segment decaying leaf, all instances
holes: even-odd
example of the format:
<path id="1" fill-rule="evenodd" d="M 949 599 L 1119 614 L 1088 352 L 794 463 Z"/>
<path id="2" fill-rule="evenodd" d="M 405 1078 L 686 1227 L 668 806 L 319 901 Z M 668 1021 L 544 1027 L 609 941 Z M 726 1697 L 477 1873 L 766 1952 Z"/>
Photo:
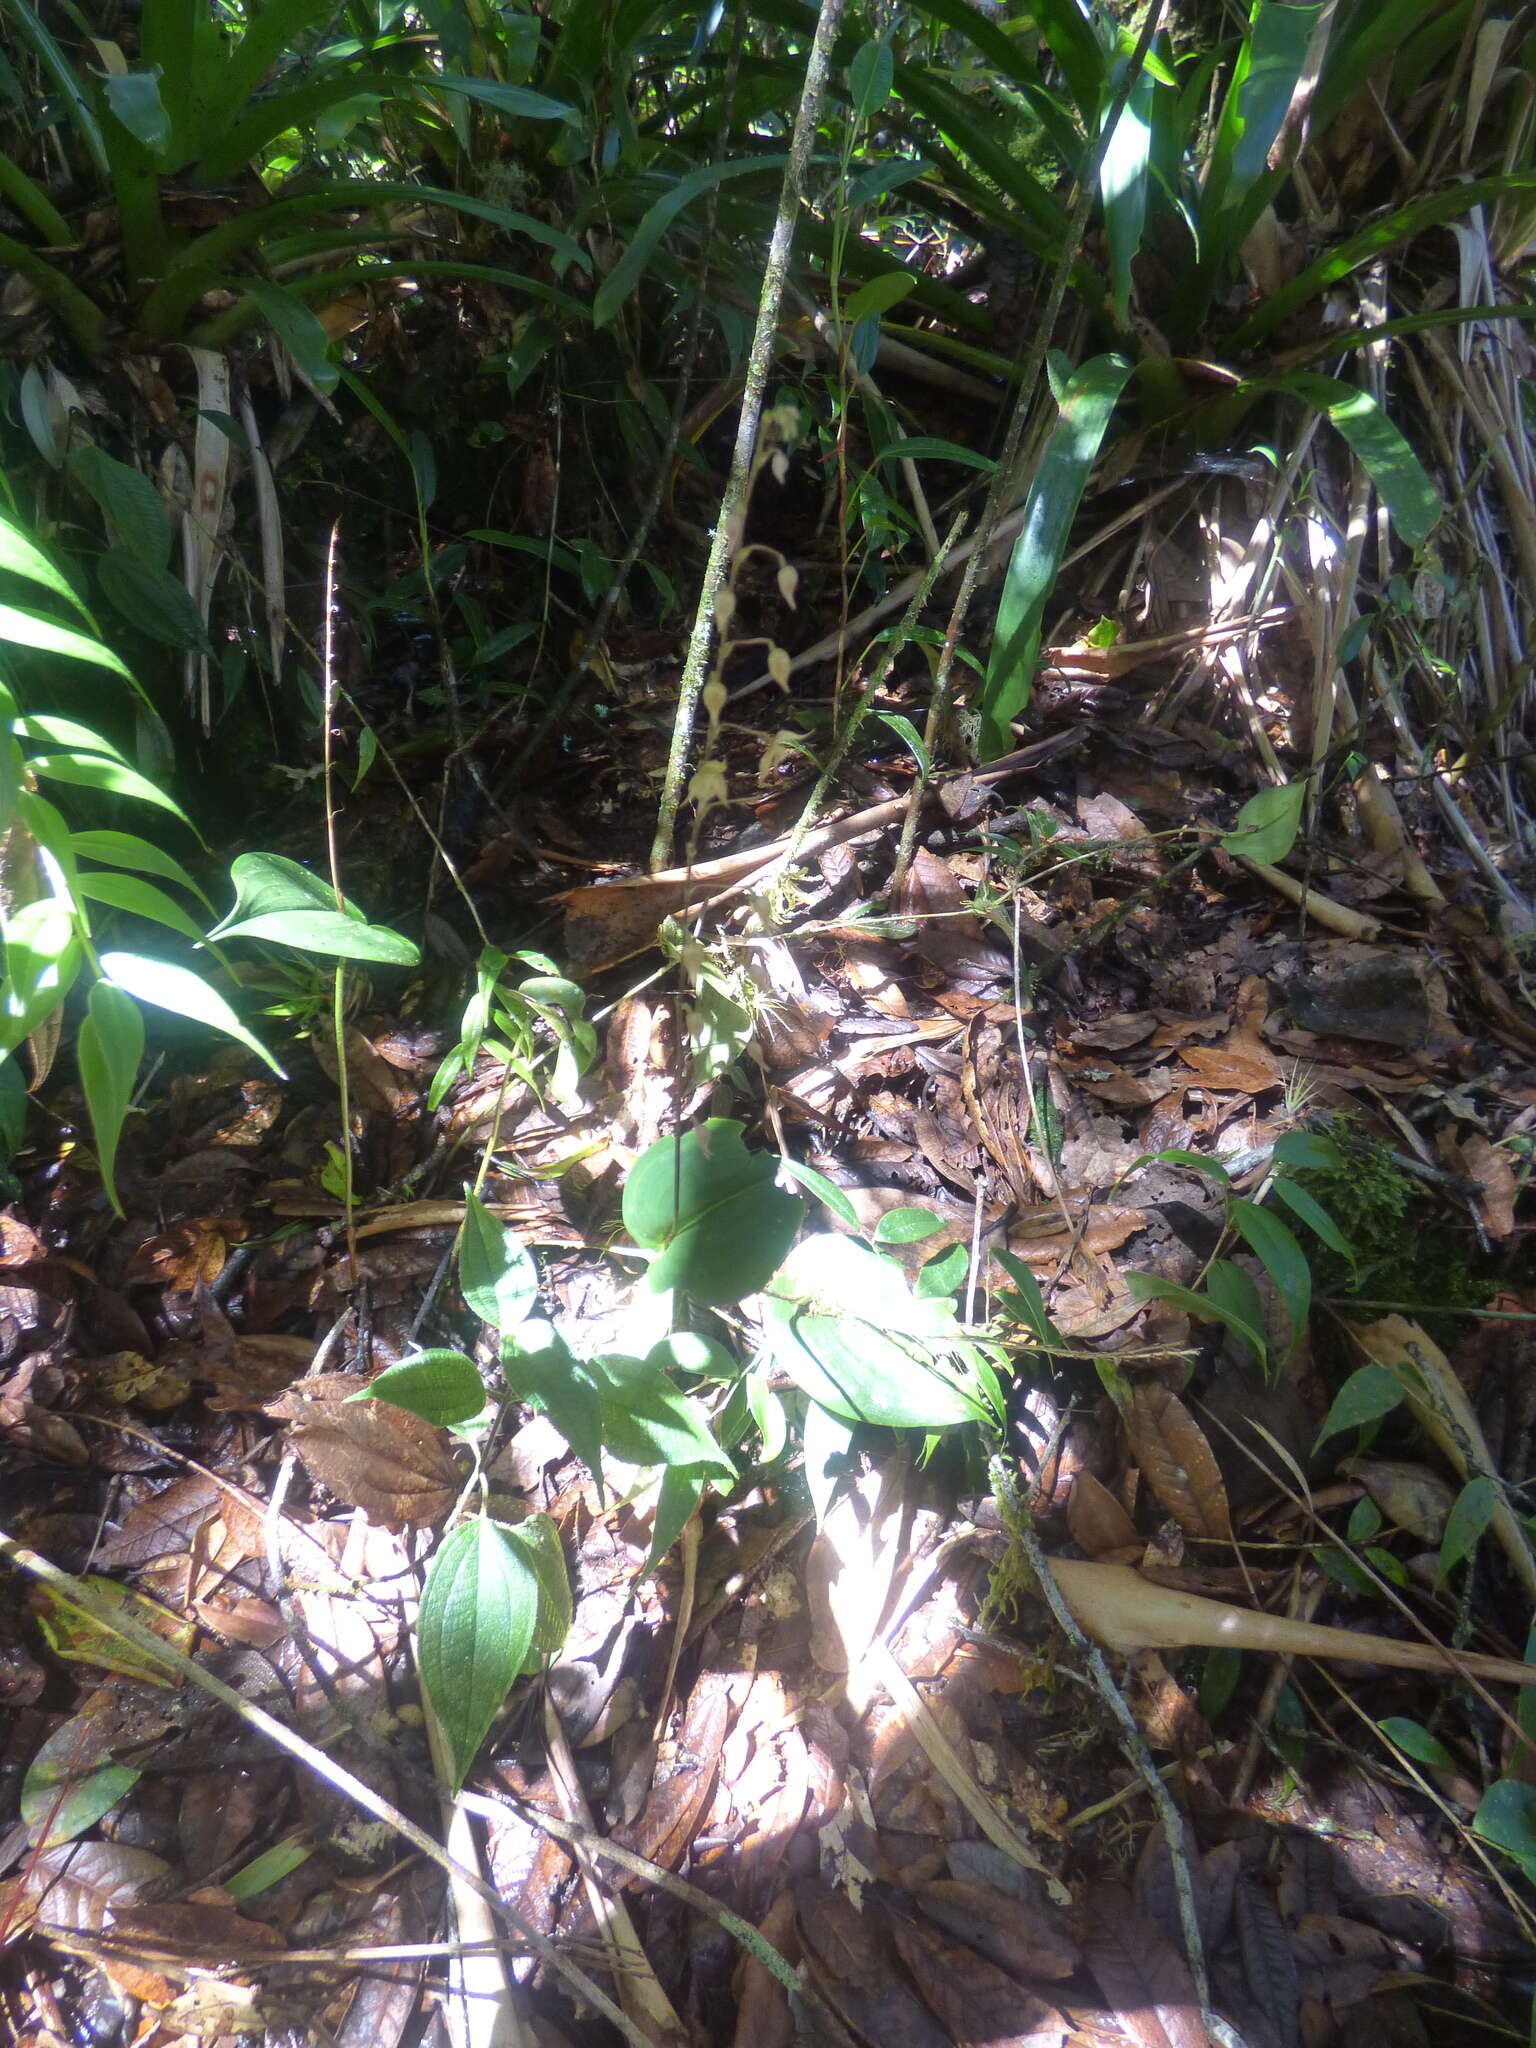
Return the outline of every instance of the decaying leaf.
<path id="1" fill-rule="evenodd" d="M 1073 1478 L 1067 1506 L 1068 1528 L 1073 1539 L 1090 1558 L 1110 1556 L 1121 1562 L 1132 1561 L 1122 1554 L 1140 1549 L 1136 1526 L 1125 1508 L 1091 1471 L 1083 1467 Z"/>
<path id="2" fill-rule="evenodd" d="M 1188 1967 L 1156 1922 L 1142 1913 L 1124 1888 L 1108 1884 L 1095 1887 L 1089 1898 L 1084 1935 L 1084 1955 L 1101 1992 L 1128 2039 L 1141 2048 L 1207 2048 L 1208 2037 L 1200 2015 Z"/>
<path id="3" fill-rule="evenodd" d="M 292 1387 L 265 1411 L 289 1420 L 292 1445 L 311 1476 L 349 1506 L 361 1507 L 372 1520 L 391 1527 L 434 1523 L 446 1516 L 457 1498 L 461 1484 L 440 1432 L 405 1411 L 382 1402 L 348 1400 L 346 1395 L 362 1391 L 367 1383 L 360 1375 L 322 1375 Z"/>
<path id="4" fill-rule="evenodd" d="M 110 1924 L 115 1911 L 131 1906 L 149 1885 L 168 1875 L 170 1866 L 162 1858 L 146 1850 L 102 1841 L 69 1843 L 44 1852 L 26 1865 L 20 1874 L 0 1885 L 0 1924 L 9 1921 L 13 1932 L 24 1921 L 44 1929 L 97 1934 Z"/>
<path id="5" fill-rule="evenodd" d="M 1131 1444 L 1148 1486 L 1188 1536 L 1231 1541 L 1232 1527 L 1226 1491 L 1218 1465 L 1203 1432 L 1178 1397 L 1155 1380 L 1136 1386 L 1127 1423 Z"/>
<path id="6" fill-rule="evenodd" d="M 1051 1907 L 1030 1905 L 991 1886 L 946 1879 L 919 1885 L 913 1895 L 921 1909 L 943 1929 L 965 1941 L 996 1965 L 1023 1979 L 1060 1980 L 1071 1976 L 1082 1962 L 1081 1953 Z"/>
<path id="7" fill-rule="evenodd" d="M 832 2008 L 863 2040 L 907 2048 L 953 2048 L 951 2037 L 900 1977 L 872 1915 L 863 1915 L 840 1893 L 809 1879 L 795 1886 L 799 1936 L 814 1983 Z"/>
<path id="8" fill-rule="evenodd" d="M 1445 1479 L 1425 1465 L 1409 1461 L 1364 1457 L 1343 1461 L 1340 1469 L 1360 1482 L 1389 1525 L 1405 1529 L 1427 1545 L 1438 1546 L 1457 1494 Z"/>
<path id="9" fill-rule="evenodd" d="M 896 1947 L 929 2007 L 946 2027 L 957 2048 L 1060 2048 L 1067 2031 L 1063 2018 L 1046 2001 L 964 1943 L 947 1938 L 930 1922 L 893 1895 L 885 1900 L 886 1916 Z"/>

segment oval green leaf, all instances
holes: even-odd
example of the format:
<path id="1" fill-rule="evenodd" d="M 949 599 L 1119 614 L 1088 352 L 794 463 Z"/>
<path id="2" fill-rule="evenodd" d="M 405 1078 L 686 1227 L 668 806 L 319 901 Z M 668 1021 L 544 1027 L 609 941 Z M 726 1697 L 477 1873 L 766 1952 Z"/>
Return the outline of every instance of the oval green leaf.
<path id="1" fill-rule="evenodd" d="M 533 1638 L 539 1603 L 539 1582 L 523 1547 L 511 1544 L 500 1527 L 485 1517 L 461 1525 L 445 1539 L 431 1561 L 419 1606 L 416 1648 L 421 1679 L 445 1739 L 450 1787 L 457 1791 L 492 1723 L 523 1667 Z"/>

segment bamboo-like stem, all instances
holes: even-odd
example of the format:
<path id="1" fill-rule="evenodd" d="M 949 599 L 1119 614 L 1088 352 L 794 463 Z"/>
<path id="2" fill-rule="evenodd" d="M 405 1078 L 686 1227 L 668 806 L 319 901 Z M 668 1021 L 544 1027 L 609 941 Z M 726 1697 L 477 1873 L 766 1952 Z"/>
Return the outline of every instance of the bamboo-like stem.
<path id="1" fill-rule="evenodd" d="M 817 121 L 845 0 L 822 0 L 816 30 L 808 59 L 764 273 L 732 461 L 711 545 L 683 671 L 650 862 L 652 870 L 663 866 L 671 853 L 714 622 L 716 600 L 724 584 L 730 557 L 739 543 L 760 420 L 788 270 L 795 220 L 807 179 Z"/>

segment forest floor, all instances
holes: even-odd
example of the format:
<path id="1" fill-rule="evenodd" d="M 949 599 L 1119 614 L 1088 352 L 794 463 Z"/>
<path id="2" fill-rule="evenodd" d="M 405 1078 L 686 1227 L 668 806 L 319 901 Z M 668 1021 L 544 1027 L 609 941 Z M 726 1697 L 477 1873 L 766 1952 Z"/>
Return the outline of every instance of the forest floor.
<path id="1" fill-rule="evenodd" d="M 1462 763 L 1448 807 L 1387 739 L 1387 772 L 1333 754 L 1329 793 L 1280 863 L 1223 843 L 1272 762 L 1313 758 L 1315 625 L 1294 588 L 1254 612 L 1212 598 L 1211 561 L 1239 559 L 1263 521 L 1264 477 L 1197 472 L 1104 480 L 1081 513 L 1018 753 L 979 773 L 945 734 L 908 869 L 891 891 L 932 671 L 920 645 L 881 684 L 792 882 L 773 870 L 815 775 L 778 729 L 824 733 L 851 685 L 835 659 L 797 659 L 788 703 L 738 655 L 724 745 L 731 791 L 697 863 L 644 875 L 686 621 L 618 620 L 603 668 L 536 758 L 515 701 L 464 697 L 450 744 L 433 652 L 389 613 L 365 655 L 340 615 L 342 677 L 386 756 L 338 796 L 341 871 L 369 915 L 421 939 L 422 974 L 353 977 L 344 1034 L 351 1131 L 340 1122 L 329 975 L 282 963 L 259 985 L 282 1078 L 238 1048 L 168 1047 L 122 1137 L 115 1216 L 95 1174 L 70 1073 L 51 1078 L 0 1224 L 0 1434 L 7 1527 L 33 1553 L 91 1581 L 298 1740 L 288 1746 L 193 1682 L 173 1682 L 47 1583 L 0 1615 L 6 2024 L 25 2047 L 166 2048 L 189 2041 L 608 2043 L 621 2037 L 569 1972 L 615 2001 L 634 2040 L 759 2048 L 805 2039 L 923 2048 L 1238 2040 L 1256 2048 L 1526 2037 L 1533 1912 L 1518 1828 L 1536 1857 L 1534 1721 L 1517 1688 L 1467 1675 L 1465 1653 L 1522 1658 L 1536 1391 L 1530 1180 L 1536 1145 L 1536 1023 L 1494 780 Z M 545 1415 L 515 1404 L 485 1456 L 497 1512 L 553 1519 L 575 1593 L 570 1635 L 542 1679 L 515 1688 L 455 1806 L 434 1779 L 410 1643 L 420 1566 L 465 1480 L 455 1440 L 393 1406 L 347 1399 L 422 1344 L 466 1351 L 495 1374 L 451 1268 L 470 1183 L 537 1258 L 541 1313 L 585 1356 L 625 1350 L 635 1307 L 618 1206 L 627 1170 L 660 1137 L 726 1116 L 830 1182 L 817 1227 L 864 1232 L 1010 1347 L 1006 1460 L 1048 1554 L 1141 1568 L 1149 1584 L 1420 1647 L 1420 1669 L 1276 1656 L 1261 1637 L 1111 1656 L 1097 1679 L 1021 1567 L 1007 1505 L 958 1436 L 873 1431 L 831 1499 L 789 1452 L 738 1451 L 739 1476 L 651 1573 L 655 1489 L 603 1487 Z M 481 937 L 578 979 L 599 1048 L 578 1089 L 528 1084 L 488 1050 L 429 1108 L 430 1082 L 454 1042 Z M 752 537 L 799 569 L 793 610 L 768 577 L 749 623 L 800 657 L 846 615 L 818 470 L 754 497 Z M 1338 1391 L 1393 1348 L 1442 1365 L 1478 1431 L 1447 1450 L 1413 1405 L 1385 1401 L 1319 1436 Z M 1232 1226 L 1297 1141 L 1299 1275 Z M 217 852 L 261 844 L 324 865 L 315 783 Z M 478 1862 L 515 1930 L 498 1924 L 378 1812 L 381 1804 Z M 1266 1321 L 1271 1369 L 1196 1295 L 1217 1252 Z M 1050 1324 L 1008 1314 L 999 1248 L 1033 1275 Z M 1473 1830 L 1495 1784 L 1511 1820 Z M 1183 1816 L 1171 1842 L 1148 1773 Z M 719 1333 L 753 1351 L 749 1309 Z"/>

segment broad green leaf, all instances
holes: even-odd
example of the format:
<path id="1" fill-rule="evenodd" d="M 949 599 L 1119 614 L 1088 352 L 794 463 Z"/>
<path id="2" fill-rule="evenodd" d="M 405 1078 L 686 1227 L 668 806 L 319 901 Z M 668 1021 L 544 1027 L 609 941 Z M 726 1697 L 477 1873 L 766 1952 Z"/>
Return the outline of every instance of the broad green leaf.
<path id="1" fill-rule="evenodd" d="M 5 919 L 5 978 L 0 990 L 0 1051 L 12 1052 L 63 1002 L 77 974 L 83 956 L 72 914 L 54 898 L 23 906 Z"/>
<path id="2" fill-rule="evenodd" d="M 1481 1474 L 1467 1483 L 1458 1495 L 1448 1518 L 1440 1550 L 1437 1578 L 1443 1580 L 1452 1568 L 1471 1553 L 1486 1530 L 1500 1502 L 1500 1493 L 1494 1479 Z"/>
<path id="3" fill-rule="evenodd" d="M 144 802 L 165 810 L 188 824 L 179 805 L 154 784 L 124 763 L 111 761 L 100 755 L 67 753 L 36 755 L 29 762 L 34 773 L 47 779 Z"/>
<path id="4" fill-rule="evenodd" d="M 883 107 L 891 92 L 894 74 L 894 59 L 888 42 L 883 38 L 867 41 L 857 50 L 848 67 L 848 78 L 854 118 L 860 124 L 866 122 Z"/>
<path id="5" fill-rule="evenodd" d="M 503 84 L 499 80 L 448 74 L 432 77 L 429 87 L 424 81 L 421 89 L 435 93 L 445 91 L 479 100 L 511 118 L 544 121 L 563 120 L 574 116 L 575 110 L 569 103 L 554 99 L 527 86 Z"/>
<path id="6" fill-rule="evenodd" d="M 228 917 L 209 936 L 221 937 L 236 920 L 288 910 L 337 909 L 335 893 L 327 880 L 283 856 L 261 852 L 241 854 L 231 864 L 230 873 L 236 892 L 236 902 Z M 362 913 L 349 903 L 347 914 L 362 923 Z"/>
<path id="7" fill-rule="evenodd" d="M 1381 1719 L 1376 1724 L 1379 1733 L 1411 1759 L 1426 1766 L 1450 1771 L 1456 1769 L 1456 1761 L 1448 1749 L 1417 1722 L 1403 1717 L 1392 1716 Z"/>
<path id="8" fill-rule="evenodd" d="M 573 1605 L 570 1581 L 556 1524 L 549 1516 L 540 1512 L 515 1525 L 500 1524 L 507 1541 L 524 1554 L 538 1587 L 538 1609 L 524 1672 L 535 1672 L 548 1657 L 559 1655 L 571 1627 Z"/>
<path id="9" fill-rule="evenodd" d="M 847 1194 L 828 1178 L 815 1169 L 784 1155 L 781 1163 L 790 1174 L 814 1199 L 818 1200 L 834 1215 L 850 1229 L 857 1230 L 859 1226 L 857 1213 Z"/>
<path id="10" fill-rule="evenodd" d="M 271 332 L 282 342 L 302 376 L 322 398 L 330 396 L 339 381 L 339 366 L 332 356 L 330 336 L 313 311 L 280 285 L 258 278 L 241 278 L 242 291 L 257 307 Z"/>
<path id="11" fill-rule="evenodd" d="M 1234 260 L 1272 185 L 1268 159 L 1288 113 L 1320 9 L 1317 5 L 1297 5 L 1291 0 L 1256 0 L 1251 25 L 1242 43 L 1220 119 L 1198 211 L 1203 268 L 1209 271 Z"/>
<path id="12" fill-rule="evenodd" d="M 161 923 L 194 943 L 200 943 L 203 936 L 201 929 L 180 904 L 154 885 L 134 876 L 116 873 L 87 872 L 78 877 L 77 888 L 81 897 Z"/>
<path id="13" fill-rule="evenodd" d="M 1286 1132 L 1274 1144 L 1273 1157 L 1275 1164 L 1298 1170 L 1339 1171 L 1345 1163 L 1345 1156 L 1339 1145 L 1324 1133 L 1310 1130 Z"/>
<path id="14" fill-rule="evenodd" d="M 1267 786 L 1243 803 L 1233 830 L 1220 838 L 1223 850 L 1265 865 L 1275 865 L 1289 854 L 1297 836 L 1306 792 L 1305 781 Z"/>
<path id="15" fill-rule="evenodd" d="M 70 718 L 44 714 L 16 716 L 12 729 L 28 738 L 58 746 L 82 749 L 121 762 L 124 758 L 119 748 L 92 728 Z"/>
<path id="16" fill-rule="evenodd" d="M 539 1299 L 539 1272 L 530 1253 L 510 1227 L 503 1225 L 471 1190 L 466 1190 L 466 1213 L 459 1248 L 459 1281 L 466 1303 L 480 1319 L 505 1337 L 530 1316 Z"/>
<path id="17" fill-rule="evenodd" d="M 980 754 L 983 761 L 999 757 L 1013 745 L 1010 723 L 1028 704 L 1041 637 L 1044 609 L 1052 591 L 1075 516 L 1115 406 L 1133 369 L 1131 363 L 1117 356 L 1099 356 L 1084 364 L 1069 382 L 1026 503 L 1024 522 L 1013 547 L 999 605 L 981 700 Z"/>
<path id="18" fill-rule="evenodd" d="M 1146 216 L 1153 101 L 1157 86 L 1144 67 L 1135 78 L 1100 161 L 1099 182 L 1109 250 L 1113 306 L 1122 325 L 1129 319 L 1133 261 L 1139 250 Z M 1109 85 L 1110 97 L 1118 92 L 1126 56 L 1116 66 Z M 1133 40 L 1122 36 L 1123 47 Z"/>
<path id="19" fill-rule="evenodd" d="M 1290 1319 L 1292 1350 L 1304 1335 L 1310 1309 L 1312 1288 L 1310 1268 L 1305 1255 L 1291 1230 L 1272 1212 L 1246 1200 L 1229 1201 L 1227 1217 L 1260 1260 L 1281 1297 Z"/>
<path id="20" fill-rule="evenodd" d="M 156 643 L 181 651 L 207 651 L 209 644 L 205 625 L 197 605 L 183 583 L 165 567 L 147 565 L 127 548 L 113 548 L 96 559 L 95 571 L 103 595 L 120 617 Z"/>
<path id="21" fill-rule="evenodd" d="M 160 151 L 172 138 L 172 122 L 161 99 L 159 71 L 157 67 L 104 75 L 102 83 L 105 98 L 112 113 L 133 138 L 153 155 Z"/>
<path id="22" fill-rule="evenodd" d="M 1437 490 L 1409 442 L 1370 392 L 1342 381 L 1306 371 L 1295 371 L 1281 381 L 1281 388 L 1291 388 L 1328 417 L 1367 472 L 1404 543 L 1416 550 L 1424 545 L 1445 511 Z"/>
<path id="23" fill-rule="evenodd" d="M 602 1414 L 598 1383 L 589 1366 L 574 1356 L 562 1334 L 544 1318 L 534 1317 L 523 1323 L 513 1338 L 503 1340 L 501 1358 L 503 1375 L 512 1394 L 540 1406 L 592 1474 L 601 1492 Z"/>
<path id="24" fill-rule="evenodd" d="M 133 998 L 103 979 L 92 985 L 86 1018 L 82 1021 L 77 1040 L 77 1058 L 82 1088 L 90 1117 L 104 1191 L 119 1217 L 124 1213 L 115 1187 L 115 1156 L 121 1130 L 130 1106 L 146 1038 L 142 1015 Z"/>
<path id="25" fill-rule="evenodd" d="M 649 1368 L 669 1372 L 674 1370 L 726 1384 L 733 1384 L 741 1374 L 740 1361 L 718 1340 L 701 1332 L 678 1330 L 663 1338 L 648 1351 L 645 1362 Z"/>
<path id="26" fill-rule="evenodd" d="M 689 1466 L 708 1472 L 730 1484 L 736 1477 L 735 1467 L 719 1448 L 696 1399 L 675 1387 L 662 1370 L 649 1362 L 620 1356 L 604 1356 L 593 1361 L 592 1370 L 598 1377 L 602 1408 L 602 1430 L 605 1449 L 620 1461 L 636 1467 Z"/>
<path id="27" fill-rule="evenodd" d="M 497 1524 L 482 1516 L 455 1529 L 437 1549 L 428 1571 L 418 1611 L 416 1642 L 418 1669 L 446 1743 L 450 1788 L 457 1791 L 528 1656 L 538 1613 L 539 1582 L 523 1547 L 512 1545 Z"/>
<path id="28" fill-rule="evenodd" d="M 1536 1882 L 1536 1787 L 1517 1780 L 1504 1778 L 1495 1781 L 1483 1796 L 1472 1822 L 1473 1829 L 1480 1837 L 1518 1860 L 1529 1878 Z"/>
<path id="29" fill-rule="evenodd" d="M 930 459 L 951 462 L 987 473 L 996 471 L 996 461 L 982 452 L 942 438 L 931 436 L 908 436 L 895 439 L 876 450 L 873 456 L 875 463 L 906 459 L 919 460 Z"/>
<path id="30" fill-rule="evenodd" d="M 483 1413 L 487 1399 L 477 1366 L 464 1354 L 448 1349 L 431 1349 L 385 1369 L 361 1391 L 347 1398 L 352 1401 L 375 1399 L 403 1409 L 437 1428 L 467 1422 Z"/>
<path id="31" fill-rule="evenodd" d="M 223 1032 L 247 1046 L 282 1079 L 283 1071 L 275 1059 L 243 1023 L 220 994 L 192 970 L 148 956 L 116 951 L 101 954 L 100 964 L 107 978 L 134 998 Z"/>
<path id="32" fill-rule="evenodd" d="M 1214 1299 L 1152 1273 L 1129 1271 L 1124 1275 L 1128 1291 L 1138 1300 L 1159 1299 L 1179 1308 L 1196 1319 L 1219 1322 L 1248 1344 L 1255 1354 L 1262 1357 L 1265 1349 L 1263 1328 L 1256 1328 Z"/>
<path id="33" fill-rule="evenodd" d="M 921 1300 L 907 1289 L 900 1269 L 853 1238 L 822 1233 L 802 1240 L 762 1296 L 765 1352 L 815 1403 L 846 1421 L 935 1429 L 988 1418 L 985 1387 L 977 1349 L 962 1338 L 949 1300 Z"/>
<path id="34" fill-rule="evenodd" d="M 92 444 L 77 448 L 69 458 L 69 468 L 93 497 L 107 521 L 112 540 L 150 570 L 165 571 L 170 558 L 171 532 L 166 506 L 153 482 L 141 471 L 115 459 Z"/>
<path id="35" fill-rule="evenodd" d="M 1340 1388 L 1318 1433 L 1317 1444 L 1342 1431 L 1363 1427 L 1396 1409 L 1405 1398 L 1405 1389 L 1399 1380 L 1383 1366 L 1371 1362 L 1354 1371 Z"/>
<path id="36" fill-rule="evenodd" d="M 953 1296 L 965 1282 L 969 1261 L 968 1250 L 962 1243 L 954 1243 L 922 1265 L 914 1283 L 914 1292 L 919 1299 L 933 1299 Z"/>
<path id="37" fill-rule="evenodd" d="M 42 586 L 63 599 L 89 621 L 90 614 L 66 577 L 21 527 L 0 510 L 0 569 Z"/>
<path id="38" fill-rule="evenodd" d="M 130 1791 L 142 1774 L 137 1768 L 101 1759 L 101 1734 L 89 1715 L 80 1712 L 47 1735 L 34 1754 L 23 1779 L 19 1799 L 19 1817 L 41 1851 L 68 1842 L 90 1829 Z"/>
<path id="39" fill-rule="evenodd" d="M 206 904 L 209 899 L 184 867 L 172 856 L 140 837 L 117 831 L 77 831 L 70 836 L 76 858 L 94 860 L 104 865 L 157 875 L 180 884 Z"/>
<path id="40" fill-rule="evenodd" d="M 643 1569 L 648 1572 L 658 1569 L 700 1505 L 709 1484 L 709 1473 L 693 1466 L 671 1465 L 663 1472 L 653 1516 L 653 1541 Z"/>
<path id="41" fill-rule="evenodd" d="M 863 320 L 881 315 L 905 298 L 915 287 L 917 280 L 913 274 L 903 270 L 894 270 L 877 275 L 856 290 L 841 306 L 843 322 L 851 326 Z"/>
<path id="42" fill-rule="evenodd" d="M 680 178 L 669 192 L 655 202 L 636 227 L 625 250 L 598 289 L 592 307 L 593 326 L 600 328 L 610 323 L 638 285 L 657 248 L 673 221 L 706 191 L 726 181 L 746 176 L 781 174 L 787 159 L 782 155 L 765 156 L 704 166 Z"/>
<path id="43" fill-rule="evenodd" d="M 873 1234 L 876 1244 L 905 1244 L 919 1242 L 944 1229 L 944 1220 L 932 1211 L 917 1206 L 905 1206 L 887 1212 L 879 1219 Z"/>
<path id="44" fill-rule="evenodd" d="M 1004 1247 L 994 1247 L 993 1256 L 1018 1289 L 1017 1295 L 999 1295 L 999 1305 L 1010 1318 L 1028 1327 L 1042 1348 L 1065 1351 L 1067 1347 L 1065 1339 L 1049 1315 L 1042 1292 L 1032 1270 L 1025 1261 Z"/>
<path id="45" fill-rule="evenodd" d="M 634 1163 L 623 1191 L 623 1221 L 635 1243 L 660 1251 L 649 1271 L 652 1290 L 683 1290 L 711 1307 L 737 1301 L 762 1289 L 788 1252 L 803 1214 L 800 1200 L 775 1187 L 777 1155 L 746 1152 L 740 1122 L 715 1117 L 691 1132 L 658 1140 Z"/>
<path id="46" fill-rule="evenodd" d="M 362 923 L 333 909 L 323 910 L 294 910 L 269 913 L 220 927 L 216 936 L 224 940 L 243 938 L 322 955 L 406 967 L 419 964 L 419 950 L 412 941 L 388 928 Z"/>
<path id="47" fill-rule="evenodd" d="M 0 604 L 0 641 L 78 659 L 106 669 L 119 676 L 137 690 L 135 679 L 119 658 L 100 642 L 42 615 L 7 604 Z"/>

